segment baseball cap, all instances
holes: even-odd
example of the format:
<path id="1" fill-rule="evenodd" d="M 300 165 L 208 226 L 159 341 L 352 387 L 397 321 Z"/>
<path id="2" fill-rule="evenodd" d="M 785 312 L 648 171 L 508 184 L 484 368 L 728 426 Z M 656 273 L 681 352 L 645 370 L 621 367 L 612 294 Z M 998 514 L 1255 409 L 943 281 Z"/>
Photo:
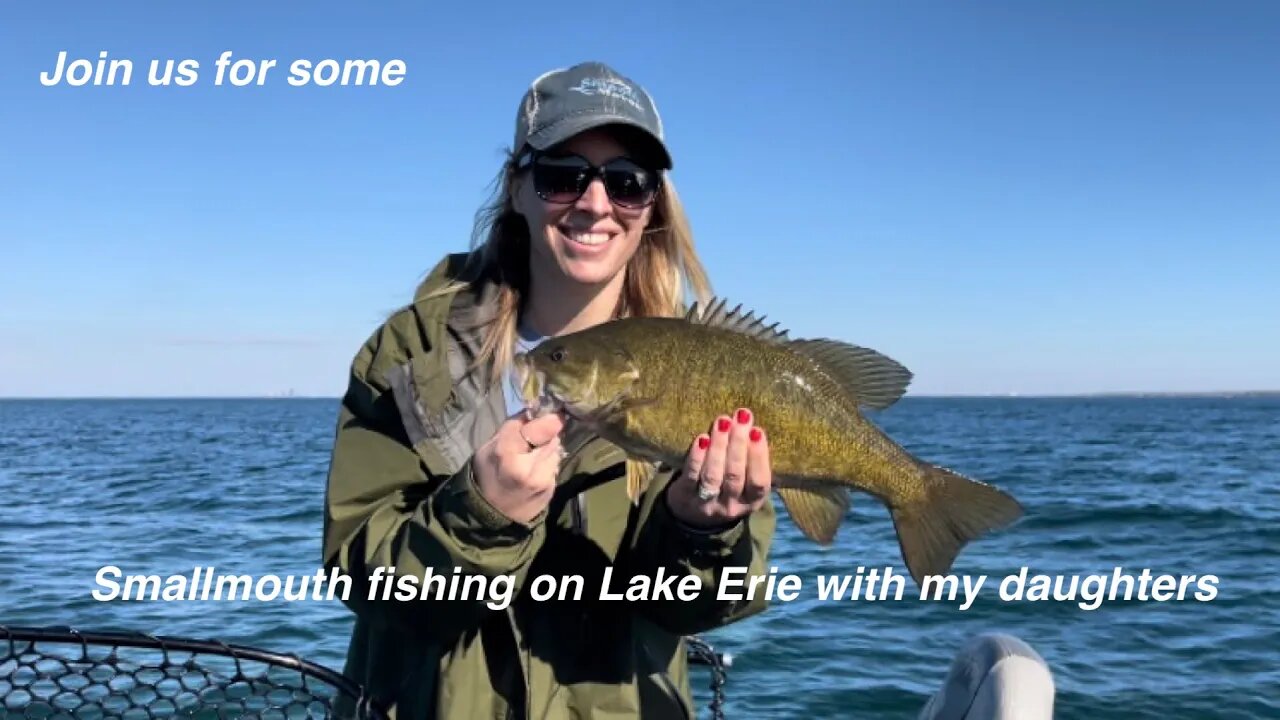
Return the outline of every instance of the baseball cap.
<path id="1" fill-rule="evenodd" d="M 651 96 L 638 84 L 601 62 L 586 62 L 548 72 L 535 79 L 522 99 L 517 116 L 514 149 L 519 153 L 526 144 L 538 150 L 544 150 L 586 130 L 606 125 L 619 124 L 639 129 L 650 142 L 652 151 L 665 170 L 671 168 L 673 163 L 664 139 L 661 120 Z"/>

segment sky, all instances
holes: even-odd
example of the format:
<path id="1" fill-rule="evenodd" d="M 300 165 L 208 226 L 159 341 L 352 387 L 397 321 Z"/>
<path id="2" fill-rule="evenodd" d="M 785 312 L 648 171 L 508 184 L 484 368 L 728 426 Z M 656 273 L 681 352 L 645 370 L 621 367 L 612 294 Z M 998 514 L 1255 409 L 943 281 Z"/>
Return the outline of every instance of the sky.
<path id="1" fill-rule="evenodd" d="M 832 337 L 880 350 L 912 370 L 914 395 L 1280 390 L 1280 4 L 1265 2 L 795 2 L 759 4 L 656 1 L 593 6 L 435 2 L 12 2 L 0 8 L 0 397 L 341 395 L 355 350 L 444 254 L 468 249 L 474 212 L 487 198 L 525 88 L 541 72 L 587 60 L 604 60 L 651 91 L 661 112 L 676 165 L 672 173 L 717 293 L 780 323 L 794 337 Z M 286 81 L 293 60 L 403 60 L 405 76 L 397 86 L 290 86 Z M 131 59 L 130 85 L 42 86 L 62 50 L 72 58 Z M 227 49 L 234 59 L 277 60 L 262 86 L 214 85 L 214 61 Z M 151 59 L 189 59 L 200 62 L 196 84 L 152 87 L 145 79 Z"/>

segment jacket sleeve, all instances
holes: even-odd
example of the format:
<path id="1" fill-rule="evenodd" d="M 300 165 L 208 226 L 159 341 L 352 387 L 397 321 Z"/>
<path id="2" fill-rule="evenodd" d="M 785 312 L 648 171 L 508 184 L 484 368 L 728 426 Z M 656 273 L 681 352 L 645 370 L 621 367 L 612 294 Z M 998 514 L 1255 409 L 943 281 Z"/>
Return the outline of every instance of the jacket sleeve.
<path id="1" fill-rule="evenodd" d="M 356 612 L 447 638 L 479 623 L 484 616 L 519 594 L 532 559 L 545 538 L 545 516 L 526 524 L 510 520 L 490 505 L 476 487 L 470 459 L 452 476 L 433 475 L 409 443 L 390 387 L 373 369 L 372 339 L 353 362 L 349 386 L 341 404 L 326 488 L 323 550 L 325 568 L 336 568 L 350 579 L 351 585 L 344 602 Z M 487 588 L 499 577 L 501 593 L 470 593 L 471 600 L 418 599 L 426 570 L 451 582 L 454 567 L 460 567 L 462 576 L 484 575 Z M 412 600 L 397 599 L 397 591 L 406 584 L 413 575 Z M 371 578 L 376 574 L 380 576 L 376 588 Z"/>
<path id="2" fill-rule="evenodd" d="M 766 609 L 767 602 L 759 592 L 753 600 L 718 599 L 721 580 L 726 576 L 736 584 L 726 586 L 725 594 L 746 597 L 752 577 L 767 575 L 767 560 L 776 527 L 776 512 L 771 499 L 758 510 L 726 529 L 709 531 L 687 526 L 671 513 L 664 494 L 677 473 L 668 472 L 655 476 L 651 491 L 645 495 L 643 511 L 628 552 L 622 559 L 620 575 L 624 578 L 641 574 L 654 577 L 661 567 L 669 577 L 691 575 L 699 578 L 701 589 L 694 600 L 653 600 L 634 603 L 635 609 L 669 632 L 686 635 L 700 633 L 749 617 Z"/>

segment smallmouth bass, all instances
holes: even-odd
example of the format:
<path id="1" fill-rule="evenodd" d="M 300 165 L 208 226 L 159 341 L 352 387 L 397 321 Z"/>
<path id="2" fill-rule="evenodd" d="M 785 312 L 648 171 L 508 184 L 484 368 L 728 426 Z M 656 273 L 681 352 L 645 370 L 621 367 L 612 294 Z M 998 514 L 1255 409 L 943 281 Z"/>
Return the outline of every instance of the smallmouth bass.
<path id="1" fill-rule="evenodd" d="M 904 394 L 912 375 L 903 365 L 873 350 L 832 339 L 787 339 L 787 332 L 721 300 L 694 306 L 684 318 L 642 317 L 616 320 L 547 340 L 515 360 L 525 402 L 557 407 L 628 454 L 628 491 L 635 502 L 657 463 L 680 469 L 691 442 L 713 418 L 739 407 L 748 407 L 768 434 L 774 487 L 793 521 L 808 539 L 830 545 L 848 510 L 852 489 L 874 496 L 889 509 L 907 569 L 919 585 L 927 575 L 946 574 L 964 545 L 982 535 L 1015 522 L 1024 512 L 1019 502 L 1002 490 L 916 458 L 863 416 L 862 410 L 888 408 Z"/>

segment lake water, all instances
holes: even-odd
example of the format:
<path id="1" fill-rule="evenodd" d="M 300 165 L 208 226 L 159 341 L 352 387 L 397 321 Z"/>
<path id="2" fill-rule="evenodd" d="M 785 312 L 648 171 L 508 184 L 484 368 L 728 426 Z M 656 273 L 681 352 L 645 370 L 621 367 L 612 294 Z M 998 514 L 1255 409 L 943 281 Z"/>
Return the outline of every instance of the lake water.
<path id="1" fill-rule="evenodd" d="M 972 607 L 962 611 L 958 602 L 921 602 L 911 582 L 902 601 L 819 601 L 816 577 L 902 564 L 888 515 L 874 499 L 860 494 L 834 546 L 820 550 L 781 518 L 772 563 L 805 583 L 799 599 L 775 603 L 768 612 L 705 637 L 735 659 L 726 689 L 728 718 L 912 717 L 942 680 L 952 655 L 968 636 L 987 631 L 1014 632 L 1038 650 L 1056 673 L 1058 718 L 1278 718 L 1280 708 L 1280 398 L 943 399 L 907 398 L 873 419 L 916 455 L 1012 491 L 1028 510 L 1018 525 L 968 545 L 952 572 L 989 578 Z M 115 564 L 127 573 L 187 575 L 198 565 L 226 573 L 311 575 L 319 562 L 322 500 L 337 400 L 9 400 L 0 408 L 0 624 L 124 629 L 221 640 L 289 652 L 341 669 L 351 616 L 339 602 L 97 602 L 91 595 L 98 568 Z M 1211 601 L 1107 601 L 1092 611 L 1071 602 L 1002 601 L 998 583 L 1026 566 L 1028 573 L 1073 576 L 1127 574 L 1216 575 L 1218 596 Z M 694 668 L 695 698 L 705 706 L 707 673 Z"/>

